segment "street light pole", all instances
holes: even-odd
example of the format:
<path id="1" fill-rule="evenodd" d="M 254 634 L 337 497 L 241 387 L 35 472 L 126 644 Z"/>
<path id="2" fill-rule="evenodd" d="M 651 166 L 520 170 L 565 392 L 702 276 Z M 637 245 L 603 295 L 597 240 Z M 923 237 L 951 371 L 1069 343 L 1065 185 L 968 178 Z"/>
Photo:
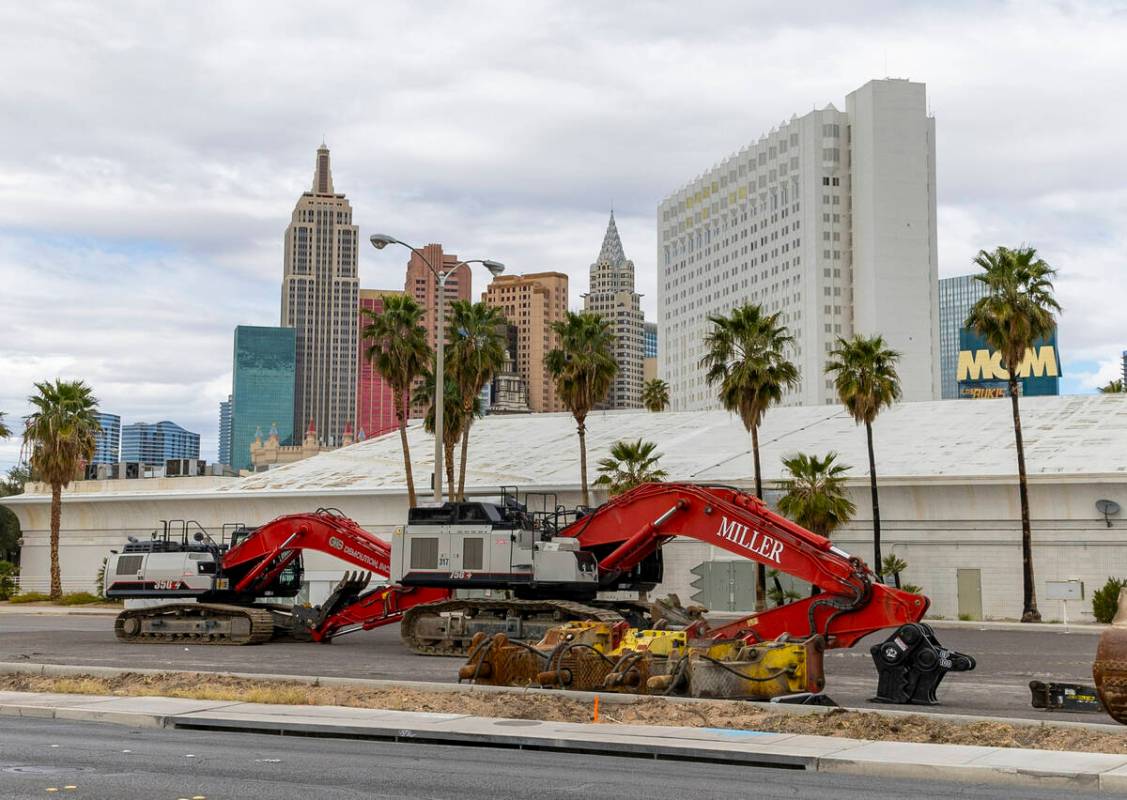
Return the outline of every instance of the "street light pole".
<path id="1" fill-rule="evenodd" d="M 376 249 L 381 250 L 389 244 L 399 244 L 409 249 L 423 261 L 434 275 L 438 292 L 436 312 L 437 316 L 436 333 L 436 359 L 434 379 L 435 427 L 435 445 L 433 487 L 433 500 L 437 503 L 442 503 L 442 491 L 444 451 L 444 414 L 445 392 L 444 357 L 445 331 L 445 286 L 447 278 L 461 267 L 474 263 L 482 263 L 495 277 L 504 271 L 504 264 L 487 259 L 473 259 L 460 262 L 447 271 L 439 271 L 420 250 L 393 237 L 383 234 L 374 234 L 369 239 Z"/>

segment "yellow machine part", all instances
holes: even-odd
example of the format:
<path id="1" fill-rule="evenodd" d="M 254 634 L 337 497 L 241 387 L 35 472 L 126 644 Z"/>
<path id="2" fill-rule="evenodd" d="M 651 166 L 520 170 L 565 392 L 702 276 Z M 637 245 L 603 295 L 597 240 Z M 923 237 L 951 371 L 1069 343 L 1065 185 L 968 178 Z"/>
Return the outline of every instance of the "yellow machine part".
<path id="1" fill-rule="evenodd" d="M 577 690 L 659 694 L 687 694 L 693 697 L 763 699 L 803 692 L 820 692 L 825 685 L 822 666 L 823 640 L 817 636 L 802 642 L 770 642 L 749 646 L 743 641 L 690 641 L 684 631 L 628 629 L 615 645 L 615 628 L 605 622 L 574 621 L 550 629 L 542 641 L 533 646 L 513 644 L 501 633 L 486 641 L 484 635 L 476 636 L 469 660 L 460 671 L 460 678 L 498 685 L 536 685 Z"/>
<path id="2" fill-rule="evenodd" d="M 718 658 L 708 652 L 695 652 L 691 654 L 687 666 L 687 692 L 691 697 L 766 700 L 783 695 L 822 691 L 825 684 L 823 666 L 824 640 L 816 636 L 801 642 L 769 642 L 741 648 L 734 656 Z"/>

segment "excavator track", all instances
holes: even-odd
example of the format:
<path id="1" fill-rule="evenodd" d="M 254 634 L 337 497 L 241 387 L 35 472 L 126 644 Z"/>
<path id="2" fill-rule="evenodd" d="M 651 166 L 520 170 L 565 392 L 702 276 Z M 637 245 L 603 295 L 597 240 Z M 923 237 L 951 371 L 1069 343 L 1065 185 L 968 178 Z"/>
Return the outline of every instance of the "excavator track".
<path id="1" fill-rule="evenodd" d="M 274 636 L 274 617 L 268 609 L 233 605 L 184 603 L 125 610 L 115 618 L 115 634 L 120 641 L 140 643 L 181 643 L 188 642 L 213 645 L 253 645 L 268 642 Z"/>
<path id="2" fill-rule="evenodd" d="M 468 654 L 472 638 L 479 630 L 490 634 L 503 632 L 512 640 L 535 642 L 540 640 L 548 628 L 573 620 L 589 620 L 615 624 L 625 619 L 618 611 L 565 600 L 532 600 L 460 598 L 419 605 L 406 611 L 401 622 L 401 636 L 405 645 L 414 652 L 422 655 L 463 656 Z"/>

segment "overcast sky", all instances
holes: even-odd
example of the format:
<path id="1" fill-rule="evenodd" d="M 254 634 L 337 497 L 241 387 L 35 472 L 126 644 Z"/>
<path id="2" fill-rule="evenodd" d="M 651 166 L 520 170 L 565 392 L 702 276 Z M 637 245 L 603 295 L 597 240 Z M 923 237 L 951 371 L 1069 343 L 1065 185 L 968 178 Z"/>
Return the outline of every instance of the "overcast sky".
<path id="1" fill-rule="evenodd" d="M 924 81 L 937 125 L 940 274 L 966 274 L 979 248 L 1030 243 L 1059 271 L 1060 342 L 1067 392 L 1087 392 L 1119 373 L 1119 353 L 1127 346 L 1125 251 L 1127 233 L 1127 6 L 1115 4 L 693 2 L 323 3 L 60 3 L 1 0 L 0 10 L 0 402 L 10 419 L 25 414 L 33 380 L 84 378 L 122 422 L 171 419 L 203 435 L 202 456 L 215 457 L 218 402 L 230 391 L 232 334 L 235 324 L 278 324 L 283 234 L 296 199 L 311 182 L 315 150 L 324 137 L 332 152 L 335 189 L 349 195 L 363 239 L 380 230 L 418 244 L 439 240 L 459 256 L 501 259 L 514 272 L 556 269 L 570 274 L 573 307 L 579 303 L 613 203 L 625 251 L 634 260 L 648 318 L 655 314 L 655 207 L 665 195 L 791 115 L 835 102 L 870 79 L 888 76 Z M 362 287 L 402 287 L 404 254 L 363 248 L 359 261 Z M 19 447 L 16 439 L 0 443 L 0 468 L 15 462 Z"/>

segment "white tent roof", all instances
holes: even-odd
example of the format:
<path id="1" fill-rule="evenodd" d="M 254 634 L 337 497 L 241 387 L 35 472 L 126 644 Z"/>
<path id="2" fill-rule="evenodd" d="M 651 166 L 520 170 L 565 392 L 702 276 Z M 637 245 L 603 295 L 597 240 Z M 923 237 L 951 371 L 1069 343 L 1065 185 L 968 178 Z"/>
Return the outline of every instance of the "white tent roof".
<path id="1" fill-rule="evenodd" d="M 1009 399 L 902 403 L 884 411 L 873 426 L 878 473 L 884 480 L 979 477 L 1011 477 L 1017 470 Z M 750 440 L 738 418 L 724 411 L 651 413 L 644 411 L 595 412 L 586 420 L 590 477 L 594 479 L 597 464 L 615 440 L 640 438 L 658 443 L 662 467 L 676 480 L 749 483 L 752 475 Z M 1127 395 L 1023 398 L 1021 405 L 1028 471 L 1032 475 L 1127 475 Z M 570 488 L 578 486 L 578 448 L 574 421 L 568 413 L 485 417 L 475 423 L 471 433 L 467 488 L 492 489 L 505 484 L 528 488 Z M 404 491 L 403 459 L 397 431 L 208 490 L 219 495 L 246 492 Z M 779 478 L 781 457 L 798 452 L 839 452 L 841 461 L 852 466 L 851 478 L 868 476 L 865 434 L 838 405 L 773 409 L 767 413 L 759 435 L 764 479 Z M 425 494 L 433 464 L 433 439 L 415 423 L 408 433 L 417 488 Z"/>

